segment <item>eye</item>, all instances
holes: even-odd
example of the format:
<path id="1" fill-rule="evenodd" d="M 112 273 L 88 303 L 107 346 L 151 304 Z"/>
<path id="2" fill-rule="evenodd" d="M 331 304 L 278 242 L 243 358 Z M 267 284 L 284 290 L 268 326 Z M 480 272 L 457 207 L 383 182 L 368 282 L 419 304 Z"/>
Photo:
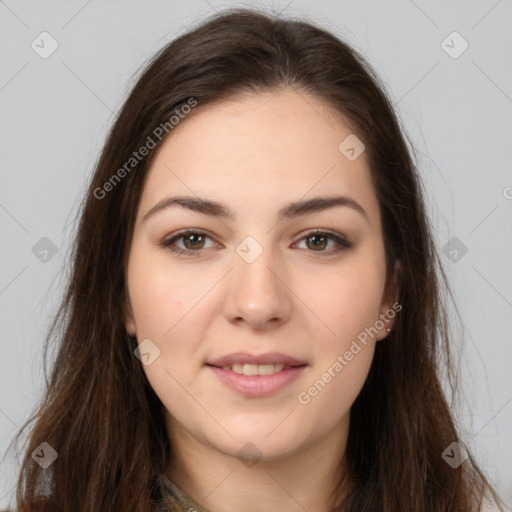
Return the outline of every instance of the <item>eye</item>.
<path id="1" fill-rule="evenodd" d="M 214 240 L 213 238 L 203 232 L 196 230 L 185 230 L 169 238 L 162 241 L 161 245 L 173 252 L 193 256 L 199 255 L 200 250 L 205 248 L 204 246 L 206 239 Z M 184 248 L 175 245 L 175 242 L 183 238 Z"/>
<path id="2" fill-rule="evenodd" d="M 305 241 L 306 245 L 306 248 L 310 249 L 314 252 L 318 252 L 330 254 L 334 254 L 352 247 L 352 243 L 347 240 L 342 236 L 328 231 L 323 231 L 318 229 L 309 232 L 299 240 L 300 242 Z M 330 241 L 334 243 L 334 248 L 329 251 L 324 250 Z"/>
<path id="3" fill-rule="evenodd" d="M 173 252 L 184 255 L 191 256 L 198 256 L 203 248 L 205 250 L 205 243 L 207 239 L 214 240 L 211 236 L 204 232 L 197 230 L 188 229 L 163 240 L 160 245 Z M 311 249 L 312 252 L 324 253 L 328 255 L 337 253 L 352 247 L 352 243 L 347 240 L 342 236 L 328 231 L 318 229 L 309 232 L 301 237 L 300 242 L 305 241 L 307 249 Z M 330 240 L 335 246 L 329 250 L 325 250 Z M 176 245 L 177 242 L 183 240 L 183 247 Z"/>

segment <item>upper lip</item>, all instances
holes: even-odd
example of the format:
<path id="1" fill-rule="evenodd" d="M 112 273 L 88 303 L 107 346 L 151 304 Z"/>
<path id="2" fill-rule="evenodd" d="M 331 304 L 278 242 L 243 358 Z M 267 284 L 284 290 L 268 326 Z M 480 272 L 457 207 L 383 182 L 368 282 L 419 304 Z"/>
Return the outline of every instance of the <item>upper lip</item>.
<path id="1" fill-rule="evenodd" d="M 236 352 L 211 361 L 207 361 L 207 364 L 218 367 L 231 366 L 234 364 L 253 364 L 257 365 L 270 364 L 282 364 L 285 366 L 301 366 L 306 364 L 305 362 L 277 352 L 267 353 L 256 355 L 243 352 Z"/>

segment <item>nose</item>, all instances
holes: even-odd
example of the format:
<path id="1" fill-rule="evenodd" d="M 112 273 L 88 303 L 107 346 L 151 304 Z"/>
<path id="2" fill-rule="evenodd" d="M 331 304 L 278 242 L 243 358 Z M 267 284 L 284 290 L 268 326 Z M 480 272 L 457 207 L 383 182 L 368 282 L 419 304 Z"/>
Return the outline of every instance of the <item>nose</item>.
<path id="1" fill-rule="evenodd" d="M 273 251 L 265 249 L 254 261 L 247 260 L 235 253 L 233 260 L 233 269 L 228 275 L 224 305 L 224 313 L 229 322 L 240 324 L 244 324 L 254 330 L 262 330 L 275 328 L 285 323 L 289 320 L 292 309 L 292 292 L 289 286 L 286 272 Z"/>

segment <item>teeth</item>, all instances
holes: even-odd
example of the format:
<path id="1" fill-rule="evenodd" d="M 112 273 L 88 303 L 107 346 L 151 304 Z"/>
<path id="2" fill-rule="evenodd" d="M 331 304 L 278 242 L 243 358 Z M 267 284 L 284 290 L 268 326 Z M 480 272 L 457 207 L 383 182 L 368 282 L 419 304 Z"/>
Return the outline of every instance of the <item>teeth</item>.
<path id="1" fill-rule="evenodd" d="M 271 375 L 275 373 L 279 372 L 283 370 L 284 366 L 283 364 L 265 364 L 261 365 L 251 364 L 234 364 L 231 366 L 224 366 L 223 369 L 226 370 L 231 370 L 236 373 L 250 376 L 253 375 Z"/>
<path id="2" fill-rule="evenodd" d="M 263 365 L 259 365 L 258 372 L 258 374 L 263 375 L 271 375 L 276 372 L 274 364 L 267 364 Z"/>

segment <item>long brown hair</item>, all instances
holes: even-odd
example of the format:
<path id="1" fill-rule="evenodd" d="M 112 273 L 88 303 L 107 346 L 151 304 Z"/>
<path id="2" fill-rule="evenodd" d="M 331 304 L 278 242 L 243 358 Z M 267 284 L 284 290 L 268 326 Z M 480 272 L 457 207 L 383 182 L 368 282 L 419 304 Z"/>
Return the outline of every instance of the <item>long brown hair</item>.
<path id="1" fill-rule="evenodd" d="M 316 96 L 345 117 L 364 144 L 382 217 L 388 275 L 398 260 L 401 266 L 399 301 L 403 308 L 389 337 L 377 345 L 368 379 L 352 407 L 345 462 L 355 484 L 347 498 L 336 510 L 358 512 L 392 511 L 477 512 L 485 495 L 501 501 L 472 457 L 454 468 L 441 456 L 445 449 L 459 440 L 453 413 L 441 385 L 441 374 L 447 374 L 453 390 L 457 390 L 445 301 L 449 288 L 438 257 L 426 214 L 424 194 L 411 150 L 383 85 L 362 56 L 328 31 L 300 19 L 287 19 L 249 9 L 230 9 L 208 18 L 164 47 L 143 70 L 116 119 L 97 162 L 92 180 L 79 212 L 79 223 L 70 260 L 70 274 L 65 295 L 47 336 L 44 350 L 46 387 L 44 397 L 16 437 L 16 441 L 33 421 L 17 485 L 17 511 L 107 512 L 133 510 L 148 512 L 154 508 L 158 477 L 168 465 L 172 452 L 166 432 L 161 403 L 145 376 L 138 358 L 133 355 L 138 341 L 126 333 L 122 311 L 125 298 L 125 266 L 145 175 L 157 151 L 151 150 L 146 157 L 131 161 L 134 151 L 148 144 L 149 137 L 158 145 L 155 128 L 166 125 L 171 134 L 169 120 L 184 105 L 196 102 L 197 109 L 240 92 L 262 92 L 287 87 Z M 59 456 L 46 470 L 33 460 L 32 453 L 47 442 Z M 52 342 L 57 347 L 49 379 L 45 360 Z"/>

